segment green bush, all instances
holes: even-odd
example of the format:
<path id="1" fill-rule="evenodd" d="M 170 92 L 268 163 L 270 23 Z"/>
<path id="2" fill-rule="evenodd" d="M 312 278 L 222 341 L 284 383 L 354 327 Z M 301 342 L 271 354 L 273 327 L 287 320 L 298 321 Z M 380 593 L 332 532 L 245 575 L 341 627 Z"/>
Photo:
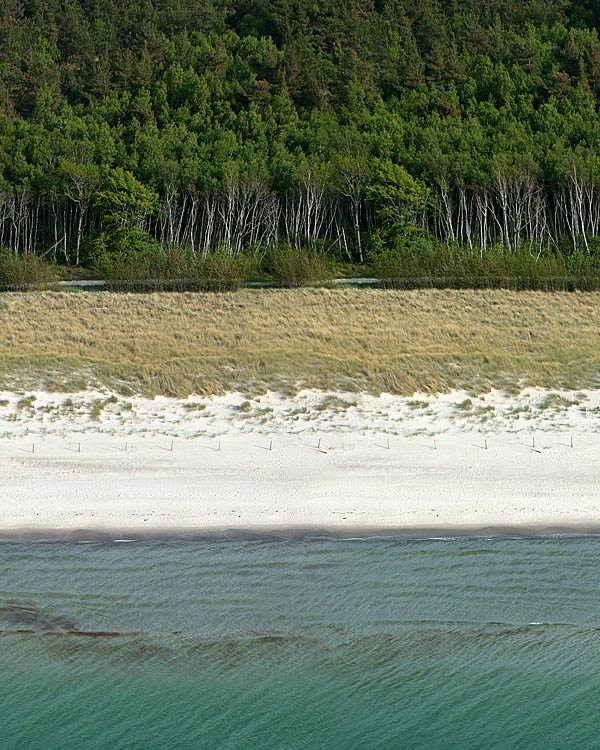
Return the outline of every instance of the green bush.
<path id="1" fill-rule="evenodd" d="M 328 279 L 331 274 L 331 262 L 322 255 L 306 248 L 296 249 L 285 246 L 280 246 L 269 251 L 265 258 L 265 270 L 272 275 L 275 280 L 286 286 L 295 287 Z"/>
<path id="2" fill-rule="evenodd" d="M 163 251 L 159 244 L 145 233 L 136 228 L 126 227 L 111 227 L 97 235 L 86 250 L 92 259 L 98 272 L 107 280 L 124 280 L 131 281 L 153 277 L 154 270 L 160 263 Z"/>
<path id="3" fill-rule="evenodd" d="M 481 288 L 492 287 L 520 289 L 560 290 L 600 288 L 600 258 L 597 254 L 578 251 L 569 255 L 552 252 L 550 248 L 544 248 L 540 254 L 526 244 L 512 252 L 501 246 L 493 246 L 482 253 L 476 248 L 471 249 L 455 244 L 446 244 L 429 237 L 418 238 L 413 240 L 399 239 L 396 243 L 386 242 L 375 232 L 370 242 L 369 259 L 374 275 L 389 286 L 402 287 L 413 287 Z"/>
<path id="4" fill-rule="evenodd" d="M 213 252 L 204 256 L 193 253 L 189 250 L 175 247 L 162 250 L 157 244 L 151 244 L 135 252 L 118 255 L 103 254 L 98 265 L 99 273 L 116 288 L 155 289 L 197 289 L 205 291 L 224 291 L 238 288 L 251 271 L 253 262 L 250 257 L 242 254 L 235 256 L 222 252 Z"/>
<path id="5" fill-rule="evenodd" d="M 32 286 L 42 286 L 58 279 L 55 266 L 35 254 L 16 255 L 7 250 L 0 250 L 0 285 L 21 288 Z"/>
<path id="6" fill-rule="evenodd" d="M 208 253 L 205 257 L 197 256 L 191 267 L 192 279 L 200 283 L 200 288 L 210 291 L 226 291 L 238 288 L 251 272 L 253 265 L 253 261 L 249 256 L 242 254 L 235 256 L 222 252 Z"/>

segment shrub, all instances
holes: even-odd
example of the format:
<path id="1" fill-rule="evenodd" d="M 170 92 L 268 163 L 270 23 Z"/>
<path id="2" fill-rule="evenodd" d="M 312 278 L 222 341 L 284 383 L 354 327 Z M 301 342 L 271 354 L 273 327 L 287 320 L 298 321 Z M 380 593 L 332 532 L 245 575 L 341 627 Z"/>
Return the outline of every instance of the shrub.
<path id="1" fill-rule="evenodd" d="M 153 277 L 154 269 L 158 267 L 162 249 L 158 243 L 153 240 L 146 234 L 136 229 L 126 231 L 123 227 L 116 230 L 102 231 L 94 240 L 90 249 L 90 255 L 93 259 L 97 270 L 104 278 L 110 281 L 117 280 L 133 281 Z"/>
<path id="2" fill-rule="evenodd" d="M 330 263 L 324 256 L 306 248 L 300 249 L 291 248 L 287 246 L 280 246 L 271 250 L 266 257 L 265 270 L 271 273 L 275 280 L 286 286 L 292 287 L 328 279 L 331 273 Z"/>
<path id="3" fill-rule="evenodd" d="M 253 265 L 252 259 L 244 254 L 234 256 L 221 252 L 207 254 L 204 258 L 199 256 L 192 265 L 192 279 L 198 281 L 201 288 L 207 291 L 226 291 L 238 288 L 249 274 Z"/>
<path id="4" fill-rule="evenodd" d="M 592 254 L 577 252 L 568 255 L 552 252 L 548 247 L 538 254 L 526 243 L 512 252 L 501 246 L 493 246 L 483 252 L 454 244 L 446 244 L 430 237 L 412 239 L 398 238 L 395 242 L 385 241 L 377 231 L 371 238 L 369 256 L 374 275 L 390 286 L 411 287 L 484 288 L 488 287 L 543 290 L 594 289 L 600 288 L 600 260 Z"/>
<path id="5" fill-rule="evenodd" d="M 117 288 L 145 290 L 157 288 L 172 289 L 198 289 L 204 291 L 224 291 L 238 288 L 250 272 L 253 262 L 251 258 L 242 254 L 234 256 L 224 252 L 214 252 L 203 256 L 184 249 L 175 247 L 164 249 L 157 244 L 153 243 L 142 247 L 138 247 L 136 252 L 117 254 L 104 254 L 99 257 L 98 270 L 107 281 L 114 282 L 113 286 Z"/>
<path id="6" fill-rule="evenodd" d="M 55 266 L 35 254 L 16 255 L 7 250 L 0 250 L 0 285 L 21 288 L 29 286 L 42 286 L 57 279 Z"/>

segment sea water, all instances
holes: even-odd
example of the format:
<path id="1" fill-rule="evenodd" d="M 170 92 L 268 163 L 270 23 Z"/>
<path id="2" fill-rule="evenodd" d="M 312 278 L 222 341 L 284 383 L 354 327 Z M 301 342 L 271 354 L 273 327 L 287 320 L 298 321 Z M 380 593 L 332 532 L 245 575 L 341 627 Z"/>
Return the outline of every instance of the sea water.
<path id="1" fill-rule="evenodd" d="M 15 542 L 0 544 L 0 749 L 185 748 L 445 748 L 600 748 L 600 538 L 573 538 L 407 539 L 333 539 L 107 542 L 89 544 Z"/>

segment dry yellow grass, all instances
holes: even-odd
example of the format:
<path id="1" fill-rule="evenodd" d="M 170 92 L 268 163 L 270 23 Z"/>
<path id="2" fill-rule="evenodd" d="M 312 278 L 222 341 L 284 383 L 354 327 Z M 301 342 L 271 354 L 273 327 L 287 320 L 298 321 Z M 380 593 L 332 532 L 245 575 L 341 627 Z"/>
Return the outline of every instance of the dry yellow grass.
<path id="1" fill-rule="evenodd" d="M 70 390 L 99 383 L 123 392 L 175 395 L 217 392 L 233 388 L 255 393 L 269 387 L 289 391 L 301 386 L 409 394 L 418 390 L 432 392 L 463 386 L 479 392 L 492 385 L 513 390 L 525 385 L 580 388 L 600 386 L 600 294 L 487 291 L 397 291 L 301 289 L 295 290 L 249 290 L 220 294 L 117 294 L 92 292 L 8 294 L 0 295 L 0 388 L 44 388 Z"/>

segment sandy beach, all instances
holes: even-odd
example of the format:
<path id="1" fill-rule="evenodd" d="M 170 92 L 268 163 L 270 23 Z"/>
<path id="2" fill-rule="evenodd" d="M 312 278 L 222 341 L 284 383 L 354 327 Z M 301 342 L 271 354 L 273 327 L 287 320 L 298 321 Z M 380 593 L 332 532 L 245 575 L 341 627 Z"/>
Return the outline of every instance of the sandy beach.
<path id="1" fill-rule="evenodd" d="M 71 395 L 36 392 L 24 394 L 0 393 L 0 528 L 4 536 L 19 533 L 91 536 L 102 531 L 114 536 L 177 530 L 183 532 L 246 529 L 261 531 L 287 529 L 396 531 L 551 528 L 560 531 L 600 527 L 600 487 L 596 460 L 600 452 L 600 391 L 564 392 L 528 389 L 515 397 L 492 391 L 477 398 L 462 392 L 409 398 L 305 391 L 290 399 L 271 392 L 251 400 L 240 394 L 182 400 L 129 398 L 91 391 Z"/>

